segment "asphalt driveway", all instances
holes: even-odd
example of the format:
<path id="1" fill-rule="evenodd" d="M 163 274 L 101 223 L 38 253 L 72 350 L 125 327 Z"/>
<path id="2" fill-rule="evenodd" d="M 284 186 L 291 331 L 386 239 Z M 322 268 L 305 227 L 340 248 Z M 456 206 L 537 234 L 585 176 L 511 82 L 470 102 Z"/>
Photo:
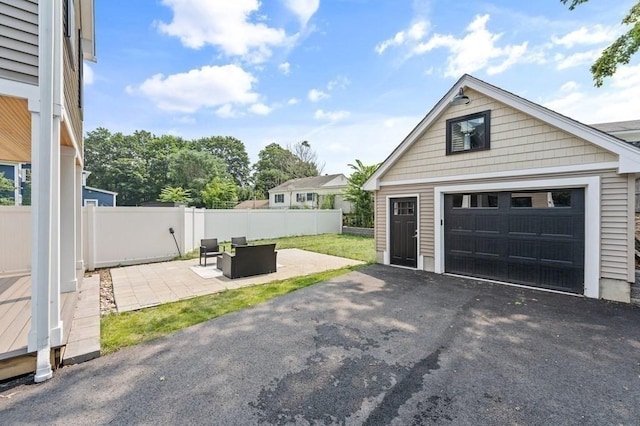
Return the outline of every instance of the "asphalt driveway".
<path id="1" fill-rule="evenodd" d="M 0 424 L 212 424 L 221 425 L 286 424 L 409 425 L 434 424 L 636 424 L 640 418 L 640 308 L 375 265 L 327 282 L 307 288 L 245 311 L 230 314 L 164 338 L 56 372 L 53 379 L 42 384 L 0 386 Z"/>

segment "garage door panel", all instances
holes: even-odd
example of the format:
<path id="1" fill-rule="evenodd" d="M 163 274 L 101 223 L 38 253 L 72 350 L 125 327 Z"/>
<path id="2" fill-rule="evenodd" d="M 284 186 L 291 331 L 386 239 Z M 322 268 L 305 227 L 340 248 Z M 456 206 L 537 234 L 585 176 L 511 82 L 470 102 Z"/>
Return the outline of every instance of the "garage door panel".
<path id="1" fill-rule="evenodd" d="M 520 192 L 514 195 L 510 192 L 492 193 L 499 201 L 490 208 L 474 208 L 460 203 L 460 199 L 481 198 L 481 194 L 474 196 L 457 196 L 457 203 L 445 194 L 445 271 L 473 276 L 579 293 L 583 292 L 584 284 L 584 189 L 563 189 L 542 191 Z"/>

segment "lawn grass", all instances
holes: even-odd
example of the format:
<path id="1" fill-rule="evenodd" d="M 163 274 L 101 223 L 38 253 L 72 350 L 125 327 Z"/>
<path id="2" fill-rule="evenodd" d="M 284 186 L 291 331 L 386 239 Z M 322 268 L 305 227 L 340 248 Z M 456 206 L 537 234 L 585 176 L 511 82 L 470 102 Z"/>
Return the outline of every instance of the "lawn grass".
<path id="1" fill-rule="evenodd" d="M 118 314 L 114 312 L 101 318 L 101 353 L 106 354 L 169 334 L 181 329 L 239 310 L 262 303 L 274 298 L 317 283 L 322 282 L 359 268 L 355 266 L 272 282 L 265 284 L 242 288 L 161 305 L 156 307 Z M 313 236 L 289 237 L 270 240 L 251 241 L 258 244 L 276 243 L 276 249 L 296 248 L 373 263 L 375 259 L 374 240 L 370 238 L 340 234 L 325 234 Z M 184 258 L 198 257 L 197 252 L 187 253 Z M 230 250 L 227 243 L 226 251 Z"/>

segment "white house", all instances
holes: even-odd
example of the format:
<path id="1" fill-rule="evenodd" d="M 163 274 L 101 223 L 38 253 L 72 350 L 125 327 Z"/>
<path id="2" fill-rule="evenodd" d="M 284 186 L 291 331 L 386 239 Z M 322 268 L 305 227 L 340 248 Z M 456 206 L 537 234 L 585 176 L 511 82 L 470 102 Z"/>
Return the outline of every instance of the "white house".
<path id="1" fill-rule="evenodd" d="M 344 213 L 351 213 L 351 203 L 344 200 L 343 192 L 347 187 L 348 182 L 347 177 L 343 174 L 327 175 L 294 179 L 288 181 L 269 190 L 269 208 L 309 208 L 316 209 L 321 208 L 342 209 Z"/>

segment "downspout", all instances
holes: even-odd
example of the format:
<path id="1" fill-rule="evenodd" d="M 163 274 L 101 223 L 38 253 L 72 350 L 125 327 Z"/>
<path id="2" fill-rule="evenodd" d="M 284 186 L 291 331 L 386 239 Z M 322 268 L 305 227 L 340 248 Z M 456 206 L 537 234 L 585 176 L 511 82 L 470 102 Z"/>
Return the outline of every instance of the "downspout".
<path id="1" fill-rule="evenodd" d="M 60 149 L 52 146 L 54 90 L 53 86 L 55 33 L 54 12 L 59 0 L 41 1 L 38 6 L 38 25 L 39 43 L 38 54 L 39 98 L 39 126 L 37 138 L 32 137 L 32 181 L 32 231 L 32 323 L 29 338 L 29 351 L 36 351 L 36 371 L 34 379 L 36 383 L 46 381 L 52 377 L 52 369 L 50 361 L 51 348 L 49 303 L 50 299 L 51 258 L 49 253 L 53 250 L 51 238 L 52 226 L 50 212 L 52 193 L 52 185 L 51 178 L 53 149 Z"/>

